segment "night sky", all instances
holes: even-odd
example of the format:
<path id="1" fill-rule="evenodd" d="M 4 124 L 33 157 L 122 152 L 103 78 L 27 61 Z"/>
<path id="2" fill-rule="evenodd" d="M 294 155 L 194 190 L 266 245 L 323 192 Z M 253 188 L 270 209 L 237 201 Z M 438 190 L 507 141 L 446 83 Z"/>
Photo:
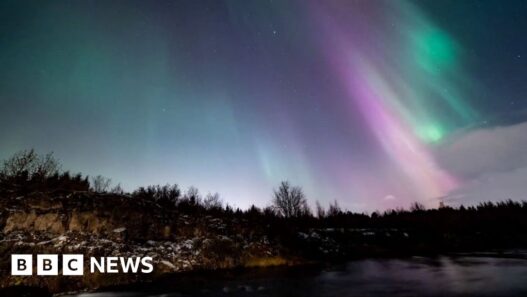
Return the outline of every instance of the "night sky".
<path id="1" fill-rule="evenodd" d="M 244 208 L 252 204 L 268 206 L 274 188 L 282 179 L 303 187 L 311 204 L 317 199 L 324 205 L 334 200 L 356 212 L 407 206 L 416 201 L 435 208 L 441 200 L 448 204 L 472 204 L 488 200 L 527 199 L 527 5 L 527 1 L 404 1 L 400 0 L 318 1 L 0 1 L 0 159 L 22 149 L 34 148 L 41 153 L 53 151 L 66 169 L 87 174 L 109 176 L 129 191 L 141 185 L 177 183 L 183 188 L 194 185 L 203 193 L 218 192 L 227 203 Z"/>

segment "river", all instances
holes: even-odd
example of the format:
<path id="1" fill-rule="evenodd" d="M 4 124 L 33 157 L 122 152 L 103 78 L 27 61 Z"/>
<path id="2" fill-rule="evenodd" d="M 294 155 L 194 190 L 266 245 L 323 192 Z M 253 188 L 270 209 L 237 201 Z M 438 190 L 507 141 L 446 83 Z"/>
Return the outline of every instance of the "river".
<path id="1" fill-rule="evenodd" d="M 247 271 L 230 271 L 206 275 L 182 276 L 174 275 L 155 283 L 122 289 L 118 292 L 103 292 L 74 295 L 80 297 L 140 297 L 147 296 L 158 297 L 181 296 L 350 296 L 527 296 L 527 260 L 523 258 L 507 258 L 481 255 L 479 256 L 463 256 L 417 257 L 401 259 L 369 259 L 352 261 L 342 265 L 322 268 L 306 267 L 262 269 Z"/>

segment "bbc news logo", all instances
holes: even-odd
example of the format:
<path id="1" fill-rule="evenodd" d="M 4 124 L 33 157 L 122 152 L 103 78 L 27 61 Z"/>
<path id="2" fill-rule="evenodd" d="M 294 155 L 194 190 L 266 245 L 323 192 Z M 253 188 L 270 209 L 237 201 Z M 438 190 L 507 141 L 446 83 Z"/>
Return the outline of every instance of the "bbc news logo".
<path id="1" fill-rule="evenodd" d="M 89 262 L 90 273 L 151 273 L 153 270 L 152 257 L 90 257 Z M 55 276 L 59 275 L 59 255 L 55 254 L 38 254 L 36 257 L 36 274 L 43 276 Z M 28 276 L 33 275 L 33 264 L 34 256 L 30 254 L 11 254 L 11 275 L 16 276 Z M 62 259 L 61 274 L 67 276 L 82 276 L 84 273 L 84 255 L 80 254 L 63 254 Z"/>

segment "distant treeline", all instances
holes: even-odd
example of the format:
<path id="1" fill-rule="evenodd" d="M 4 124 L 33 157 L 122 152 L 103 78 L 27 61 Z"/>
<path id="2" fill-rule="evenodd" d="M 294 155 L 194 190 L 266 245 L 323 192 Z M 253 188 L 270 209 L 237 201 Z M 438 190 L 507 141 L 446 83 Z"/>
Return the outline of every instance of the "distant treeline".
<path id="1" fill-rule="evenodd" d="M 192 187 L 183 192 L 176 184 L 163 186 L 157 185 L 141 187 L 130 193 L 125 192 L 120 185 L 112 186 L 110 179 L 100 176 L 90 177 L 61 170 L 60 164 L 52 154 L 41 155 L 32 150 L 24 150 L 3 161 L 0 171 L 0 199 L 7 199 L 21 197 L 36 192 L 43 192 L 59 195 L 80 191 L 111 194 L 152 201 L 166 209 L 173 209 L 183 213 L 194 214 L 213 214 L 219 216 L 234 216 L 248 218 L 250 223 L 275 225 L 279 228 L 366 228 L 408 230 L 420 237 L 443 242 L 447 239 L 453 243 L 457 240 L 494 241 L 498 238 L 502 243 L 527 243 L 527 201 L 518 202 L 510 200 L 496 203 L 490 202 L 481 203 L 476 206 L 444 207 L 437 209 L 426 209 L 416 202 L 409 210 L 402 209 L 391 210 L 369 214 L 355 213 L 340 208 L 336 201 L 326 210 L 317 203 L 314 212 L 310 209 L 302 189 L 283 181 L 275 191 L 269 206 L 262 208 L 253 206 L 246 210 L 235 208 L 223 202 L 218 194 L 209 194 L 202 196 L 196 188 Z"/>

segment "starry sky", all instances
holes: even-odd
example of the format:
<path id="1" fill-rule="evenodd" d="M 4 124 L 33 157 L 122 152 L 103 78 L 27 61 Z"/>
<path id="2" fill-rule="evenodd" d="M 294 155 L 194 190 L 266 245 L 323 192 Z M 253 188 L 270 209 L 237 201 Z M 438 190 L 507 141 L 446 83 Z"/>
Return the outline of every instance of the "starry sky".
<path id="1" fill-rule="evenodd" d="M 251 205 L 268 206 L 274 187 L 283 180 L 302 186 L 311 204 L 318 199 L 324 206 L 337 199 L 341 206 L 358 212 L 404 207 L 415 201 L 436 208 L 441 200 L 449 204 L 472 204 L 488 200 L 527 199 L 527 108 L 527 1 L 402 1 L 331 1 L 268 1 L 260 0 L 218 1 L 0 1 L 0 155 L 2 159 L 19 150 L 33 148 L 42 153 L 53 151 L 66 169 L 91 175 L 103 174 L 130 191 L 140 185 L 177 183 L 183 188 L 194 185 L 203 193 L 218 192 L 227 203 L 244 208 Z"/>

